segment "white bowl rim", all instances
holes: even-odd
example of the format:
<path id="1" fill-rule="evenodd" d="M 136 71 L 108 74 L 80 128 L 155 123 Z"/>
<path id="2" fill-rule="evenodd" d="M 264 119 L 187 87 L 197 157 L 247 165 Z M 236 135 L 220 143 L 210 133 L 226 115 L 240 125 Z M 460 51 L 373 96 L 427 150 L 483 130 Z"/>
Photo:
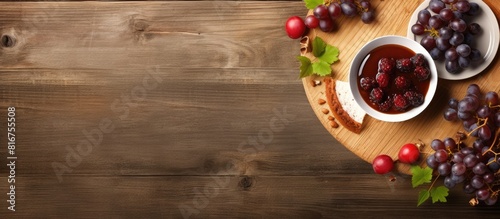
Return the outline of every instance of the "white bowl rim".
<path id="1" fill-rule="evenodd" d="M 402 122 L 411 119 L 415 117 L 425 110 L 433 98 L 437 88 L 438 78 L 437 70 L 433 59 L 425 48 L 417 42 L 402 36 L 392 35 L 386 35 L 374 39 L 365 44 L 358 52 L 351 63 L 350 67 L 348 80 L 351 92 L 356 102 L 367 114 L 376 119 L 388 122 Z M 403 46 L 410 49 L 416 53 L 421 53 L 427 59 L 431 73 L 429 88 L 425 96 L 424 103 L 420 106 L 403 113 L 395 114 L 390 114 L 381 112 L 374 109 L 365 102 L 360 93 L 358 88 L 357 81 L 358 68 L 369 52 L 378 47 L 383 45 L 387 45 L 389 44 L 394 44 Z"/>

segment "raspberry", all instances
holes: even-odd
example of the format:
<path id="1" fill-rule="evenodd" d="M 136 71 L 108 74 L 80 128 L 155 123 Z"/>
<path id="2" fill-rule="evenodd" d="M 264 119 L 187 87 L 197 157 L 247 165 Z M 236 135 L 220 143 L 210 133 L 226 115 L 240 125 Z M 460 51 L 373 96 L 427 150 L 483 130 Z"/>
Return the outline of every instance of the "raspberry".
<path id="1" fill-rule="evenodd" d="M 411 81 L 407 78 L 404 76 L 397 76 L 394 81 L 395 84 L 397 89 L 404 90 L 410 87 L 411 83 Z"/>
<path id="2" fill-rule="evenodd" d="M 377 73 L 376 78 L 376 80 L 378 84 L 381 88 L 384 88 L 388 86 L 389 85 L 389 81 L 390 79 L 389 74 L 385 73 Z"/>
<path id="3" fill-rule="evenodd" d="M 396 110 L 401 111 L 405 111 L 410 105 L 409 101 L 402 95 L 400 94 L 395 94 L 393 98 L 393 103 Z"/>
<path id="4" fill-rule="evenodd" d="M 430 70 L 428 68 L 421 66 L 417 66 L 414 71 L 414 74 L 416 78 L 420 81 L 423 81 L 429 78 L 430 74 Z"/>
<path id="5" fill-rule="evenodd" d="M 416 55 L 410 58 L 411 60 L 415 67 L 416 66 L 427 66 L 427 62 L 425 58 L 422 53 L 417 53 Z"/>
<path id="6" fill-rule="evenodd" d="M 360 85 L 363 90 L 368 91 L 369 91 L 378 86 L 377 83 L 374 78 L 369 77 L 365 77 L 360 79 Z"/>
<path id="7" fill-rule="evenodd" d="M 390 58 L 382 58 L 379 60 L 378 67 L 378 72 L 386 73 L 388 74 L 392 74 L 394 71 L 395 63 L 394 59 Z"/>
<path id="8" fill-rule="evenodd" d="M 392 100 L 389 96 L 385 101 L 381 102 L 378 106 L 379 110 L 383 112 L 387 112 L 388 111 L 392 108 L 393 104 Z"/>
<path id="9" fill-rule="evenodd" d="M 409 101 L 412 106 L 417 107 L 423 104 L 424 100 L 424 98 L 423 94 L 419 93 L 415 91 L 407 91 L 404 93 L 404 97 Z"/>
<path id="10" fill-rule="evenodd" d="M 413 70 L 414 66 L 412 61 L 408 58 L 404 58 L 396 60 L 396 66 L 397 70 L 398 70 L 404 73 L 409 73 Z"/>
<path id="11" fill-rule="evenodd" d="M 369 97 L 371 101 L 375 103 L 379 103 L 384 99 L 385 95 L 382 89 L 380 88 L 374 88 L 370 93 L 370 97 Z"/>

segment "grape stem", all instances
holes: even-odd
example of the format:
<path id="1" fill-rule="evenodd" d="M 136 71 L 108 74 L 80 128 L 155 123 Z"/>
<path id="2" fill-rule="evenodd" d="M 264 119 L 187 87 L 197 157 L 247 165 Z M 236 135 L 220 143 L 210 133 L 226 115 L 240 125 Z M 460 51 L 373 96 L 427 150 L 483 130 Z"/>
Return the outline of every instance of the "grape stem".
<path id="1" fill-rule="evenodd" d="M 488 106 L 490 108 L 500 108 L 500 105 L 491 105 L 491 103 L 489 103 Z"/>
<path id="2" fill-rule="evenodd" d="M 437 180 L 440 176 L 440 174 L 438 174 L 430 186 L 428 190 L 430 193 L 430 191 L 436 182 Z"/>
<path id="3" fill-rule="evenodd" d="M 491 152 L 495 155 L 494 157 L 495 159 L 491 161 L 493 162 L 488 162 L 487 165 L 488 165 L 495 161 L 496 159 L 497 161 L 497 155 L 498 157 L 499 153 L 496 153 L 493 149 L 493 148 L 496 144 L 500 133 L 500 129 L 497 129 L 495 135 L 493 142 L 490 146 L 489 149 L 482 153 L 483 157 L 487 152 Z M 498 145 L 497 146 L 498 148 Z"/>
<path id="4" fill-rule="evenodd" d="M 483 121 L 483 124 L 479 125 L 477 125 L 479 126 L 469 132 L 468 134 L 467 132 L 467 137 L 471 137 L 469 136 L 473 134 L 472 133 L 476 131 L 480 128 L 486 125 L 487 125 L 488 118 L 484 119 L 481 119 L 477 122 L 480 123 L 478 122 Z"/>
<path id="5" fill-rule="evenodd" d="M 435 29 L 434 28 L 428 29 L 427 28 L 423 31 L 428 32 L 429 32 L 429 35 L 433 37 L 439 37 L 439 32 Z"/>

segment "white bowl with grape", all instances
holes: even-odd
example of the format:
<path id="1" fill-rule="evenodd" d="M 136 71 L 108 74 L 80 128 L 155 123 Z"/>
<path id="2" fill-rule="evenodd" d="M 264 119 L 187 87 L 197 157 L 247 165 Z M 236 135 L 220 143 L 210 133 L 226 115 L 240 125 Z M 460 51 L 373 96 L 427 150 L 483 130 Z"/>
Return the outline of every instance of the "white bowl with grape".
<path id="1" fill-rule="evenodd" d="M 440 78 L 451 80 L 460 80 L 472 77 L 484 71 L 493 60 L 498 50 L 499 42 L 499 28 L 495 16 L 487 4 L 480 0 L 459 1 L 455 0 L 426 0 L 416 9 L 410 20 L 408 27 L 407 37 L 421 43 L 429 52 L 435 60 Z"/>

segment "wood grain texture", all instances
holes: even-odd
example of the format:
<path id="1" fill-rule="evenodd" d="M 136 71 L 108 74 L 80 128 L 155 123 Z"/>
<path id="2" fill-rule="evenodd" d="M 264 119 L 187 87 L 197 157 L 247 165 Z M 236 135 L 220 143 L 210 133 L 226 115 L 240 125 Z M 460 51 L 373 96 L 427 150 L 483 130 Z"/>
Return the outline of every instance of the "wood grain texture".
<path id="1" fill-rule="evenodd" d="M 283 31 L 283 23 L 290 15 L 300 15 L 306 12 L 302 2 L 232 1 L 170 1 L 162 2 L 0 2 L 0 35 L 9 35 L 15 42 L 12 47 L 0 46 L 0 120 L 5 122 L 8 106 L 15 106 L 17 123 L 17 212 L 7 211 L 7 203 L 0 204 L 0 218 L 184 218 L 180 209 L 194 209 L 191 218 L 371 218 L 407 216 L 416 218 L 438 208 L 437 218 L 446 218 L 452 215 L 487 218 L 499 213 L 497 208 L 466 208 L 468 199 L 459 190 L 453 191 L 447 205 L 426 205 L 416 209 L 417 191 L 411 188 L 408 176 L 397 175 L 398 180 L 391 184 L 387 177 L 373 174 L 370 165 L 345 148 L 324 129 L 311 109 L 297 72 L 299 66 L 294 57 L 299 54 L 297 41 L 290 40 Z M 0 168 L 0 192 L 8 192 L 7 168 Z M 0 165 L 4 166 L 6 138 L 0 138 Z M 57 178 L 53 165 L 66 165 L 69 170 Z M 0 136 L 6 133 L 6 123 L 0 122 Z M 383 2 L 397 4 L 396 0 Z"/>
<path id="2" fill-rule="evenodd" d="M 479 84 L 483 92 L 500 90 L 499 77 L 500 64 L 497 55 L 489 67 L 482 73 L 466 80 L 454 81 L 440 79 L 436 93 L 428 108 L 424 112 L 413 119 L 404 122 L 394 123 L 383 122 L 372 118 L 368 115 L 364 119 L 363 130 L 359 135 L 342 128 L 332 128 L 326 115 L 321 110 L 327 106 L 317 105 L 317 99 L 325 99 L 325 86 L 311 86 L 310 80 L 321 80 L 321 78 L 311 77 L 303 79 L 303 84 L 312 107 L 325 128 L 342 144 L 369 163 L 379 154 L 387 154 L 397 160 L 397 155 L 401 146 L 409 142 L 422 142 L 428 145 L 434 139 L 443 139 L 447 137 L 454 137 L 456 132 L 462 130 L 462 125 L 458 123 L 445 121 L 442 117 L 442 113 L 446 109 L 448 100 L 452 97 L 460 99 L 465 95 L 468 85 L 472 83 Z M 310 34 L 310 38 L 317 36 L 321 37 L 330 44 L 338 47 L 341 52 L 340 57 L 341 61 L 333 65 L 332 78 L 344 81 L 348 81 L 350 62 L 363 45 L 375 38 L 386 35 L 395 35 L 406 36 L 407 26 L 413 11 L 419 6 L 422 1 L 373 1 L 372 3 L 378 12 L 375 23 L 367 25 L 355 19 L 349 19 L 341 20 L 341 26 L 338 32 L 331 34 L 326 34 L 322 32 L 314 32 Z M 485 1 L 498 17 L 500 5 L 495 1 Z M 398 163 L 397 168 L 401 172 L 409 173 L 409 166 Z M 429 146 L 422 148 L 426 154 L 433 150 Z M 346 25 L 350 28 L 342 28 Z M 426 159 L 422 159 L 423 164 Z"/>

